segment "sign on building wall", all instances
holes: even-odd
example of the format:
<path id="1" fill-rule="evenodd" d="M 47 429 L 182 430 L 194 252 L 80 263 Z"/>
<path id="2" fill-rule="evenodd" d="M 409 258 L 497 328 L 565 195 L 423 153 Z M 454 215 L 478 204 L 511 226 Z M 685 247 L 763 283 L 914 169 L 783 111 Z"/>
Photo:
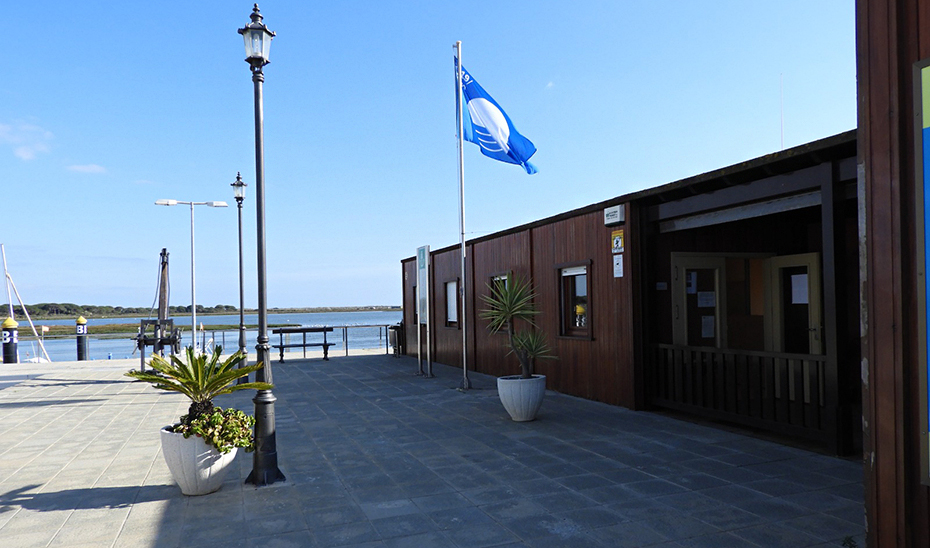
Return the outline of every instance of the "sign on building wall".
<path id="1" fill-rule="evenodd" d="M 619 253 L 623 253 L 625 248 L 624 241 L 624 230 L 622 229 L 612 231 L 611 235 L 611 239 L 612 253 L 616 254 Z"/>
<path id="2" fill-rule="evenodd" d="M 429 246 L 424 246 L 417 249 L 417 272 L 418 276 L 417 289 L 418 311 L 418 323 L 421 325 L 429 325 L 429 295 L 430 291 L 429 268 L 430 255 Z"/>
<path id="3" fill-rule="evenodd" d="M 917 264 L 918 296 L 918 330 L 920 343 L 918 349 L 921 376 L 920 387 L 921 413 L 920 438 L 921 460 L 921 480 L 924 485 L 930 485 L 930 416 L 928 392 L 930 394 L 930 362 L 928 358 L 930 346 L 930 331 L 928 327 L 930 311 L 930 275 L 930 252 L 927 247 L 930 243 L 930 57 L 915 64 L 914 69 L 914 95 L 916 160 L 915 173 L 916 208 L 915 215 L 917 221 L 915 225 L 918 257 Z"/>

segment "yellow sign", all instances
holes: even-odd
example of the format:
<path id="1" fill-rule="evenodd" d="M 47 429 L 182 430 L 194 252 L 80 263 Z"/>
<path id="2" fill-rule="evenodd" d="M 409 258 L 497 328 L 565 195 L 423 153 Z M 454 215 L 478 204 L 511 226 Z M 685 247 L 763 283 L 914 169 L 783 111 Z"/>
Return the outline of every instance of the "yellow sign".
<path id="1" fill-rule="evenodd" d="M 611 235 L 611 239 L 612 253 L 616 254 L 624 252 L 624 230 L 622 229 L 612 231 Z"/>

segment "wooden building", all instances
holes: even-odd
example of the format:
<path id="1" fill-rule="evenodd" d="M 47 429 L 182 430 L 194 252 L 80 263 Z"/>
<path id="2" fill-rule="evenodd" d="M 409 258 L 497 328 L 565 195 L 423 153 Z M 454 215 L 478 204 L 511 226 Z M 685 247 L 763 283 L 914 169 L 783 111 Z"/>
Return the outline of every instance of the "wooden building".
<path id="1" fill-rule="evenodd" d="M 560 362 L 540 365 L 553 389 L 632 408 L 664 407 L 809 438 L 822 431 L 827 446 L 838 453 L 856 454 L 862 442 L 868 547 L 924 548 L 930 545 L 930 412 L 927 408 L 928 351 L 926 298 L 927 244 L 921 199 L 926 195 L 922 176 L 928 171 L 917 148 L 921 135 L 919 96 L 916 65 L 930 57 L 930 0 L 856 0 L 858 131 L 634 195 L 627 196 L 470 242 L 467 270 L 481 292 L 488 277 L 518 272 L 534 277 L 544 313 L 540 326 L 550 335 Z M 467 344 L 470 368 L 497 375 L 514 372 L 499 345 L 475 319 L 476 291 L 471 293 L 467 317 L 433 324 L 435 360 L 461 366 L 461 338 L 455 323 L 465 321 L 472 327 Z M 614 229 L 603 225 L 602 209 L 621 204 L 626 215 L 621 278 L 614 278 L 613 253 L 607 243 Z M 457 276 L 458 249 L 450 248 L 434 252 L 433 291 L 436 296 Z M 414 259 L 403 260 L 405 321 L 409 353 L 417 353 L 412 287 L 416 276 Z M 573 326 L 566 293 L 583 272 L 586 290 L 585 325 Z M 445 300 L 433 301 L 434 316 L 447 313 Z"/>
<path id="2" fill-rule="evenodd" d="M 457 294 L 461 265 L 458 245 L 431 253 L 431 356 L 437 362 L 462 367 L 462 322 L 466 322 L 468 369 L 497 376 L 517 373 L 516 361 L 503 348 L 504 336 L 490 335 L 477 314 L 489 283 L 497 277 L 517 274 L 531 278 L 537 291 L 538 327 L 545 332 L 558 360 L 537 362 L 537 372 L 547 375 L 549 389 L 633 409 L 663 408 L 814 441 L 839 454 L 851 454 L 861 449 L 856 138 L 854 131 L 677 182 L 617 198 L 467 242 L 468 301 L 464 318 Z M 416 297 L 416 258 L 403 260 L 405 324 L 408 354 L 417 354 Z"/>

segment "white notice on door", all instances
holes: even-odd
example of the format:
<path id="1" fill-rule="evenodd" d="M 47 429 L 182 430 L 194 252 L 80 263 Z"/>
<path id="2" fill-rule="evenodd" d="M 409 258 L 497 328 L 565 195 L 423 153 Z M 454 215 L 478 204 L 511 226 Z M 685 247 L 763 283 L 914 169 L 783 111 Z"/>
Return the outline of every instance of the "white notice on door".
<path id="1" fill-rule="evenodd" d="M 791 275 L 791 304 L 809 304 L 808 285 L 808 275 L 806 274 Z"/>
<path id="2" fill-rule="evenodd" d="M 697 307 L 715 307 L 716 305 L 715 292 L 711 291 L 701 291 L 697 293 Z"/>
<path id="3" fill-rule="evenodd" d="M 715 326 L 715 316 L 702 316 L 701 319 L 702 334 L 702 338 L 714 338 Z"/>

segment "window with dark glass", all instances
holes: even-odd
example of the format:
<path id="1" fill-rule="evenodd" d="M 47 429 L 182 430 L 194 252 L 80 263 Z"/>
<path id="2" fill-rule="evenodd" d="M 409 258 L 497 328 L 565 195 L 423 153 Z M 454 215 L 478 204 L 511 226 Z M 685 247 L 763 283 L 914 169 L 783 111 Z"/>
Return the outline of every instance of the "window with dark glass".
<path id="1" fill-rule="evenodd" d="M 561 287 L 561 305 L 562 335 L 569 336 L 588 336 L 590 332 L 590 315 L 589 304 L 587 266 L 575 266 L 560 269 Z"/>

